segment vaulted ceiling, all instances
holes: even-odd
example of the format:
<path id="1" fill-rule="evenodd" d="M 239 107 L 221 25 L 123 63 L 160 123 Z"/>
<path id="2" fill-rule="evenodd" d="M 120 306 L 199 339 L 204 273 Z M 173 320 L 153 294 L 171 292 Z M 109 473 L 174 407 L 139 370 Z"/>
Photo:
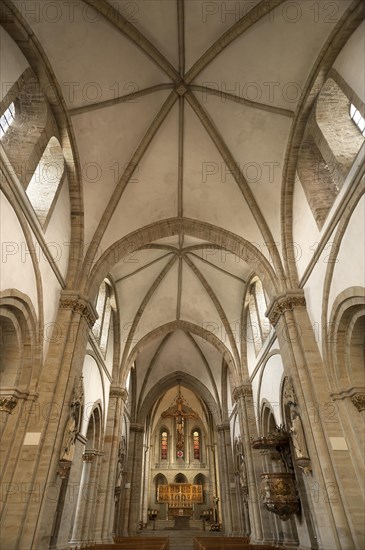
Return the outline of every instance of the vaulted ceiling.
<path id="1" fill-rule="evenodd" d="M 85 241 L 85 266 L 92 265 L 113 245 L 132 232 L 131 250 L 139 249 L 111 266 L 110 273 L 116 284 L 121 318 L 122 361 L 126 365 L 136 358 L 139 389 L 144 395 L 167 372 L 184 371 L 203 382 L 214 397 L 219 395 L 223 353 L 228 362 L 239 364 L 241 351 L 239 325 L 246 282 L 254 271 L 252 264 L 214 244 L 209 238 L 211 228 L 223 234 L 230 233 L 254 245 L 278 276 L 282 276 L 281 223 L 281 188 L 289 135 L 302 92 L 323 46 L 352 0 L 330 1 L 333 11 L 327 13 L 320 2 L 318 15 L 309 0 L 231 0 L 207 2 L 202 0 L 90 0 L 78 1 L 59 12 L 45 1 L 28 1 L 26 18 L 49 61 L 69 111 L 82 171 Z M 181 221 L 173 236 L 154 239 L 138 247 L 138 232 L 145 226 L 154 227 Z M 40 4 L 40 17 L 31 14 L 31 4 Z M 203 338 L 201 328 L 213 332 L 214 338 Z M 24 2 L 17 0 L 13 2 L 24 12 Z"/>

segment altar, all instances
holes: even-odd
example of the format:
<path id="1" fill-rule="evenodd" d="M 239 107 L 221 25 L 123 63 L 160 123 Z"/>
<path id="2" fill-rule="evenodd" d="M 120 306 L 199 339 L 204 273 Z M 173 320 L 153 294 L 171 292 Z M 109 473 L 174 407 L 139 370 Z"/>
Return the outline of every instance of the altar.
<path id="1" fill-rule="evenodd" d="M 158 502 L 164 503 L 168 504 L 168 519 L 174 519 L 174 529 L 188 529 L 190 525 L 190 518 L 193 514 L 193 507 L 195 503 L 203 503 L 203 493 L 201 485 L 197 485 L 182 483 L 173 483 L 175 484 L 163 485 L 158 486 Z"/>

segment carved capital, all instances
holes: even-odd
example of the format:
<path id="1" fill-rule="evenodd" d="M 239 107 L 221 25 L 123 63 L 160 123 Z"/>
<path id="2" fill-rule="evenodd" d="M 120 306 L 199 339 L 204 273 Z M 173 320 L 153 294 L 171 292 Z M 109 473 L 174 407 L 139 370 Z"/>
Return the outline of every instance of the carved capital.
<path id="1" fill-rule="evenodd" d="M 359 412 L 363 412 L 361 411 L 365 410 L 365 393 L 356 393 L 350 397 L 353 404 Z"/>
<path id="2" fill-rule="evenodd" d="M 225 422 L 217 425 L 217 430 L 221 432 L 224 431 L 228 431 L 230 430 L 230 426 L 229 422 Z"/>
<path id="3" fill-rule="evenodd" d="M 144 432 L 144 428 L 141 424 L 135 423 L 131 423 L 130 426 L 130 430 L 136 432 L 142 433 Z"/>
<path id="4" fill-rule="evenodd" d="M 72 463 L 71 461 L 61 460 L 59 462 L 59 466 L 57 472 L 57 474 L 62 478 L 60 479 L 65 479 L 71 467 Z"/>
<path id="5" fill-rule="evenodd" d="M 127 401 L 128 397 L 128 392 L 126 389 L 116 385 L 112 385 L 110 388 L 110 398 L 120 398 L 125 402 Z"/>
<path id="6" fill-rule="evenodd" d="M 277 296 L 273 301 L 267 310 L 266 315 L 269 319 L 271 324 L 274 326 L 276 325 L 281 315 L 286 311 L 292 310 L 296 307 L 306 307 L 306 301 L 304 295 L 304 290 L 299 289 L 295 291 L 288 291 L 287 293 Z"/>
<path id="7" fill-rule="evenodd" d="M 88 451 L 84 452 L 82 456 L 83 462 L 89 463 L 93 462 L 94 458 L 95 458 L 97 454 L 94 450 L 92 451 Z"/>
<path id="8" fill-rule="evenodd" d="M 248 397 L 252 397 L 253 393 L 252 391 L 252 387 L 250 384 L 246 384 L 237 387 L 233 389 L 232 396 L 233 394 L 233 399 L 237 402 L 240 397 L 246 398 Z"/>
<path id="9" fill-rule="evenodd" d="M 13 395 L 1 395 L 0 398 L 0 412 L 5 412 L 9 414 L 13 413 L 12 412 L 15 408 L 18 402 L 18 398 Z"/>
<path id="10" fill-rule="evenodd" d="M 69 309 L 76 313 L 77 313 L 84 317 L 89 327 L 92 328 L 96 320 L 97 316 L 95 309 L 88 299 L 71 291 L 62 291 L 59 305 L 60 309 Z"/>

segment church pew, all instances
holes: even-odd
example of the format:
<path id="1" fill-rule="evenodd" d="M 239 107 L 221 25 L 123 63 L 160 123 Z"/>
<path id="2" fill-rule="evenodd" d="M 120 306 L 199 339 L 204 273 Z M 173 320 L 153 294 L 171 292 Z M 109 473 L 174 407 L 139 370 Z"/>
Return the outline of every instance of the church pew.
<path id="1" fill-rule="evenodd" d="M 98 544 L 92 546 L 93 550 L 168 550 L 168 538 L 162 537 L 126 537 L 124 538 L 116 539 L 116 543 Z"/>
<path id="2" fill-rule="evenodd" d="M 250 545 L 248 538 L 230 537 L 214 537 L 210 538 L 194 538 L 194 550 L 244 550 L 248 549 L 263 550 L 272 550 L 276 547 L 265 545 Z"/>

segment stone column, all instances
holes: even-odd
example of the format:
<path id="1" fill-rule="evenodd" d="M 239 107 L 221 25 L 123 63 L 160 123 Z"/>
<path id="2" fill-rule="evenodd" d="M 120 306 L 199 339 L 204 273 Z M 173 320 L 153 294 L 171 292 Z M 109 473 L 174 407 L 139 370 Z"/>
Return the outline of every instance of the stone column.
<path id="1" fill-rule="evenodd" d="M 221 484 L 221 506 L 223 517 L 220 521 L 224 521 L 223 528 L 228 535 L 237 535 L 239 531 L 236 498 L 236 489 L 230 431 L 230 425 L 228 422 L 217 425 L 218 431 L 219 443 L 218 447 Z"/>
<path id="2" fill-rule="evenodd" d="M 151 468 L 149 467 L 150 463 L 150 448 L 148 445 L 144 445 L 144 462 L 143 475 L 142 496 L 141 494 L 142 501 L 142 505 L 141 516 L 140 521 L 142 522 L 142 526 L 147 523 L 148 519 L 147 514 L 149 497 L 150 477 Z M 159 519 L 165 519 L 164 517 Z"/>
<path id="3" fill-rule="evenodd" d="M 111 542 L 113 533 L 113 525 L 115 501 L 115 492 L 117 468 L 119 446 L 121 434 L 121 424 L 123 416 L 124 406 L 128 398 L 128 393 L 126 389 L 116 385 L 112 385 L 110 389 L 106 428 L 104 440 L 104 453 L 99 483 L 99 496 L 97 504 L 96 517 L 95 542 Z"/>
<path id="4" fill-rule="evenodd" d="M 257 430 L 255 417 L 251 384 L 246 384 L 235 388 L 233 391 L 233 397 L 236 401 L 241 433 L 244 449 L 244 453 L 246 461 L 248 484 L 248 504 L 251 528 L 251 540 L 254 542 L 263 542 L 263 532 L 261 520 L 259 496 L 257 481 L 257 475 L 261 469 L 256 463 L 253 454 L 250 437 L 257 437 Z"/>
<path id="5" fill-rule="evenodd" d="M 37 387 L 38 399 L 36 403 L 31 403 L 26 419 L 26 431 L 31 434 L 24 445 L 22 439 L 18 452 L 13 458 L 13 467 L 10 475 L 22 489 L 9 495 L 6 511 L 3 515 L 3 544 L 8 549 L 46 548 L 49 544 L 57 506 L 57 498 L 49 492 L 56 482 L 64 430 L 67 420 L 75 381 L 81 374 L 89 331 L 95 320 L 95 313 L 93 307 L 86 298 L 73 291 L 62 291 L 59 310 L 54 326 L 54 332 L 49 344 L 47 356 L 41 370 Z"/>
<path id="6" fill-rule="evenodd" d="M 71 541 L 70 544 L 78 544 L 84 542 L 83 537 L 84 525 L 86 525 L 86 511 L 88 506 L 91 506 L 90 497 L 90 481 L 92 464 L 96 456 L 96 452 L 94 450 L 90 451 L 86 451 L 83 455 L 83 467 L 78 498 L 76 508 L 74 524 Z"/>
<path id="7" fill-rule="evenodd" d="M 316 414 L 318 406 L 331 402 L 326 375 L 307 311 L 303 290 L 299 289 L 276 297 L 268 309 L 267 315 L 275 328 L 280 348 L 285 374 L 291 378 L 297 398 L 312 467 L 312 473 L 308 479 L 304 479 L 318 535 L 320 548 L 324 550 L 352 549 L 357 546 L 352 537 L 338 485 L 326 438 L 332 430 L 339 430 L 339 421 L 335 427 L 328 425 L 324 426 L 321 416 Z M 336 498 L 330 498 L 335 492 Z M 308 542 L 301 540 L 302 545 Z M 317 487 L 317 496 L 314 492 Z"/>
<path id="8" fill-rule="evenodd" d="M 88 543 L 95 543 L 96 513 L 96 507 L 100 500 L 100 490 L 99 479 L 101 468 L 103 453 L 102 451 L 95 451 L 95 458 L 92 462 L 89 479 L 85 496 L 87 501 L 86 506 L 82 532 L 82 540 Z"/>
<path id="9" fill-rule="evenodd" d="M 127 466 L 127 476 L 125 486 L 123 507 L 121 505 L 121 515 L 119 518 L 119 522 L 117 535 L 130 535 L 134 534 L 138 531 L 138 527 L 140 515 L 140 498 L 142 483 L 142 472 L 143 438 L 144 430 L 143 426 L 137 423 L 130 423 L 130 429 Z"/>

